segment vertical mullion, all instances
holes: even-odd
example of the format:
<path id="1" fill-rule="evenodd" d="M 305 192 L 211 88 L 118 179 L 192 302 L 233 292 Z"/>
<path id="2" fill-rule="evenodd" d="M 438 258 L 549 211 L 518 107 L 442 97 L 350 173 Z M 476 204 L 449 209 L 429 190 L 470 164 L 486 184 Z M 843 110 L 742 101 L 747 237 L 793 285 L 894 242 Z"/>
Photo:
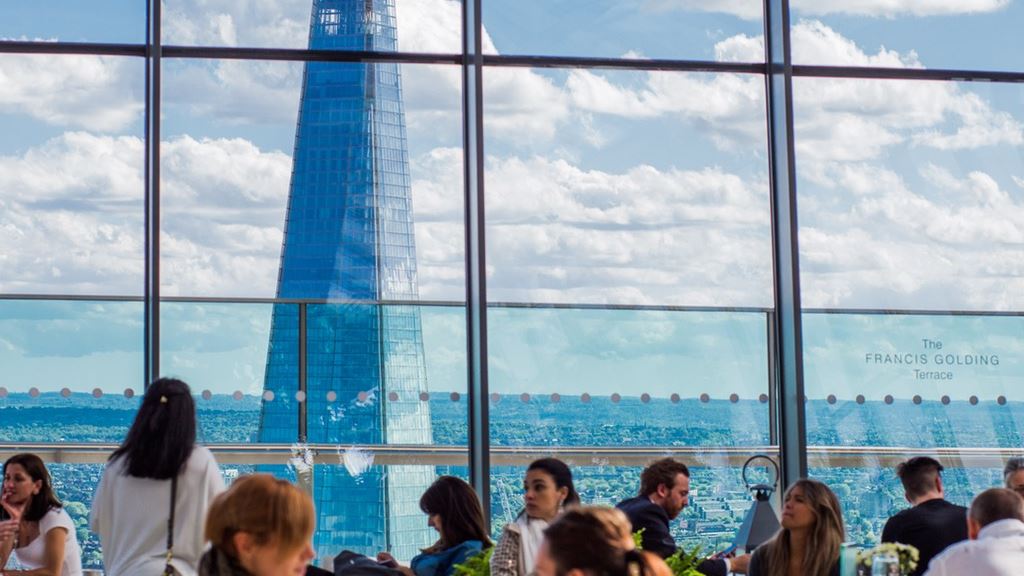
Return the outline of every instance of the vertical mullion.
<path id="1" fill-rule="evenodd" d="M 777 409 L 778 433 L 781 458 L 781 486 L 786 487 L 807 474 L 806 433 L 802 352 L 802 327 L 801 318 L 796 181 L 793 124 L 792 79 L 788 0 L 765 0 L 765 45 L 767 70 L 766 83 L 769 164 L 771 188 L 773 257 L 774 264 L 775 342 L 777 349 Z"/>
<path id="2" fill-rule="evenodd" d="M 298 441 L 304 443 L 308 441 L 308 410 L 309 400 L 307 378 L 307 347 L 308 343 L 307 334 L 307 302 L 300 302 L 298 306 L 298 379 L 297 388 L 301 393 L 302 401 L 298 402 Z"/>
<path id="3" fill-rule="evenodd" d="M 144 171 L 144 297 L 144 387 L 160 376 L 160 249 L 159 245 L 160 223 L 160 151 L 161 45 L 161 0 L 147 0 L 147 29 L 145 66 Z"/>
<path id="4" fill-rule="evenodd" d="M 487 359 L 487 328 L 483 161 L 484 163 L 482 69 L 483 71 L 481 0 L 465 0 L 463 4 L 462 32 L 463 38 L 463 120 L 465 220 L 468 378 L 468 430 L 470 481 L 481 500 L 486 523 L 490 521 L 489 464 L 489 423 Z"/>

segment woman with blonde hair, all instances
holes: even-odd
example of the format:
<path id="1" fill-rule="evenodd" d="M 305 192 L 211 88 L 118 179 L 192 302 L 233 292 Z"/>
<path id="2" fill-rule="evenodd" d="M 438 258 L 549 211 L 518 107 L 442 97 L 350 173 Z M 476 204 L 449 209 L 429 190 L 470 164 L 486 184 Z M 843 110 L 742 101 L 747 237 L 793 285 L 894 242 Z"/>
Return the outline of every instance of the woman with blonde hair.
<path id="1" fill-rule="evenodd" d="M 637 551 L 631 532 L 631 524 L 623 512 L 614 508 L 595 506 L 566 509 L 544 532 L 544 540 L 537 555 L 536 576 L 671 576 L 671 572 L 663 560 L 653 553 Z"/>
<path id="2" fill-rule="evenodd" d="M 845 535 L 840 504 L 835 494 L 822 482 L 810 479 L 801 479 L 792 485 L 785 494 L 780 529 L 772 539 L 758 547 L 751 558 L 748 570 L 748 576 L 839 576 L 840 547 Z"/>
<path id="3" fill-rule="evenodd" d="M 227 490 L 215 499 L 207 515 L 205 535 L 212 547 L 203 555 L 199 568 L 199 576 L 256 576 L 303 575 L 314 556 L 311 541 L 315 524 L 314 506 L 309 495 L 285 480 L 279 480 L 265 473 L 241 477 Z"/>

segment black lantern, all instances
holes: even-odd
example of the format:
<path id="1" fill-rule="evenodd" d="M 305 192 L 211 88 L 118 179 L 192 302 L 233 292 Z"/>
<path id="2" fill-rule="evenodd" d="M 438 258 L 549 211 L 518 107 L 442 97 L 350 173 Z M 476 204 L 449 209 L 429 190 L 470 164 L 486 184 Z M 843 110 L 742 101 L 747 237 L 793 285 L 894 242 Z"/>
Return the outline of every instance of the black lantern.
<path id="1" fill-rule="evenodd" d="M 755 455 L 747 460 L 743 466 L 742 477 L 746 488 L 753 493 L 755 501 L 748 511 L 734 541 L 737 550 L 741 550 L 750 553 L 758 546 L 773 537 L 780 527 L 779 520 L 770 502 L 770 497 L 774 492 L 779 476 L 778 466 L 770 457 L 763 455 Z M 768 461 L 774 470 L 774 478 L 768 483 L 762 483 L 751 485 L 747 477 L 748 469 L 753 461 L 762 459 Z"/>

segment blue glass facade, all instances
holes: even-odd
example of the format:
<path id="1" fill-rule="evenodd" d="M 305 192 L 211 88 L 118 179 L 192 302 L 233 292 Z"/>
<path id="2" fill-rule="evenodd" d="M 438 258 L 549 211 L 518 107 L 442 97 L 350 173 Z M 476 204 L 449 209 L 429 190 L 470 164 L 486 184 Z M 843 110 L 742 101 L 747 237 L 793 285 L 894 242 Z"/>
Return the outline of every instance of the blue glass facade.
<path id="1" fill-rule="evenodd" d="M 277 292 L 279 298 L 361 302 L 309 305 L 307 309 L 307 404 L 298 401 L 298 316 L 295 305 L 279 304 L 274 309 L 265 385 L 265 389 L 258 440 L 269 442 L 296 442 L 300 409 L 308 411 L 308 442 L 339 444 L 431 444 L 429 405 L 419 400 L 426 383 L 419 309 L 414 305 L 379 305 L 380 300 L 416 301 L 418 295 L 406 133 L 398 64 L 308 62 L 305 67 Z M 417 501 L 435 475 L 430 466 L 376 466 L 356 477 L 341 465 L 316 467 L 313 482 L 319 517 L 315 542 L 321 556 L 349 549 L 367 553 L 388 549 L 397 557 L 408 559 L 432 540 Z M 393 0 L 313 0 L 309 49 L 394 51 L 397 47 Z"/>

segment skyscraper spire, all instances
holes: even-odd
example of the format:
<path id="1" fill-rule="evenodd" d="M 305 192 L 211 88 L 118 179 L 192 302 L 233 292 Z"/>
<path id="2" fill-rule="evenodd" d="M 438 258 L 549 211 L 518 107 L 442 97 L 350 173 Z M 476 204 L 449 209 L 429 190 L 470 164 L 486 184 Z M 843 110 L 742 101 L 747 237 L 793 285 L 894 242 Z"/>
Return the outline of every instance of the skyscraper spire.
<path id="1" fill-rule="evenodd" d="M 295 398 L 298 384 L 298 314 L 296 304 L 275 304 L 265 384 L 275 398 L 262 404 L 259 440 L 271 442 L 295 442 L 301 409 L 307 414 L 307 442 L 345 445 L 389 443 L 431 444 L 429 405 L 419 399 L 426 385 L 419 307 L 415 305 L 379 305 L 380 300 L 417 301 L 418 295 L 409 167 L 399 66 L 393 63 L 305 63 L 278 285 L 278 298 L 338 301 L 307 306 L 307 394 L 304 408 Z M 370 553 L 389 548 L 398 558 L 409 558 L 430 540 L 417 500 L 435 476 L 433 467 L 405 466 L 374 467 L 355 478 L 342 466 L 320 466 L 314 473 L 314 494 L 318 511 L 316 545 L 320 554 L 335 554 L 345 548 Z M 395 51 L 397 46 L 394 0 L 313 0 L 309 42 L 310 49 Z"/>

